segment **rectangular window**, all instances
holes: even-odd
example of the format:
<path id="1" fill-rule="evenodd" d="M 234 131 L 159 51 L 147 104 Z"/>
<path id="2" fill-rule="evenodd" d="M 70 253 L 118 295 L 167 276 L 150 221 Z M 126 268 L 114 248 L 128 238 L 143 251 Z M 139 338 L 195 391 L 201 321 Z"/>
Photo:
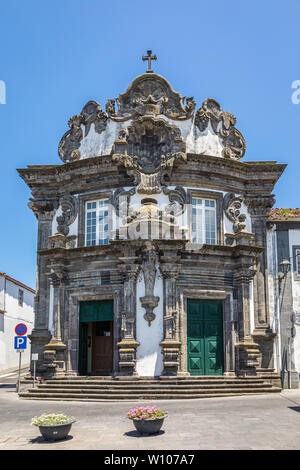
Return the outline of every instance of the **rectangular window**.
<path id="1" fill-rule="evenodd" d="M 19 289 L 18 292 L 18 302 L 19 306 L 21 306 L 22 308 L 23 304 L 24 292 L 22 289 Z"/>
<path id="2" fill-rule="evenodd" d="M 216 201 L 214 200 L 199 198 L 192 198 L 192 242 L 195 243 L 216 244 L 217 235 L 216 232 Z"/>
<path id="3" fill-rule="evenodd" d="M 86 246 L 91 246 L 108 244 L 108 237 L 109 227 L 108 214 L 109 216 L 108 208 L 109 202 L 107 198 L 102 200 L 94 201 L 86 203 Z"/>

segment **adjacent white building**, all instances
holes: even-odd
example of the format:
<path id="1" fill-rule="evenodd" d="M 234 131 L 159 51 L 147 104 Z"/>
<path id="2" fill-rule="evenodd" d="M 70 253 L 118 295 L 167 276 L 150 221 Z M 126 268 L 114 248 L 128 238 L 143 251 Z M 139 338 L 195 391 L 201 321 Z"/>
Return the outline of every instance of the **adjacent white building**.
<path id="1" fill-rule="evenodd" d="M 34 301 L 35 291 L 31 288 L 2 272 L 0 272 L 0 372 L 11 368 L 18 367 L 19 361 L 19 356 L 14 347 L 15 328 L 18 323 L 24 323 L 27 327 L 27 335 L 31 333 L 34 322 Z M 27 348 L 22 354 L 22 366 L 29 365 L 30 361 L 30 343 L 28 340 Z"/>
<path id="2" fill-rule="evenodd" d="M 282 381 L 284 388 L 299 388 L 300 361 L 300 209 L 272 209 L 269 214 L 268 243 L 269 301 L 270 299 L 270 316 L 273 320 L 272 328 L 277 333 L 274 352 L 275 362 L 275 366 L 281 375 Z"/>

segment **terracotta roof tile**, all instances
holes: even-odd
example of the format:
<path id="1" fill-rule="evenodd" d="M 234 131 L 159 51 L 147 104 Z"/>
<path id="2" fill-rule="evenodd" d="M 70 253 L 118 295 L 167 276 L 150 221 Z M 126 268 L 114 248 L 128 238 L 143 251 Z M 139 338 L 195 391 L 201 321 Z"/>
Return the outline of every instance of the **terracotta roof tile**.
<path id="1" fill-rule="evenodd" d="M 285 221 L 296 221 L 300 220 L 300 208 L 275 208 L 270 210 L 268 214 L 268 219 L 270 220 Z"/>

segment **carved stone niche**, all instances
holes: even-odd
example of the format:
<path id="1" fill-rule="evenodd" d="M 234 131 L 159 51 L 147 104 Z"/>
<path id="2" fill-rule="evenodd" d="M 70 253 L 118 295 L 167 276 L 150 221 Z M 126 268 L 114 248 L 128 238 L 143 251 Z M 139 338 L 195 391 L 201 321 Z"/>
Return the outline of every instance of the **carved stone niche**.
<path id="1" fill-rule="evenodd" d="M 246 150 L 246 144 L 244 138 L 240 132 L 240 131 L 235 128 L 236 120 L 235 116 L 228 112 L 223 111 L 219 103 L 213 99 L 208 98 L 203 103 L 201 108 L 196 112 L 195 119 L 195 124 L 201 132 L 205 131 L 210 123 L 215 134 L 219 136 L 224 147 L 222 153 L 224 158 L 228 158 L 236 160 L 240 160 L 243 156 Z"/>
<path id="2" fill-rule="evenodd" d="M 69 119 L 68 124 L 70 128 L 63 136 L 59 144 L 58 151 L 59 156 L 64 163 L 71 161 L 78 160 L 81 158 L 81 154 L 79 150 L 83 137 L 88 135 L 91 125 L 94 124 L 95 131 L 100 134 L 102 132 L 106 129 L 108 117 L 106 113 L 101 108 L 100 104 L 92 100 L 87 103 L 83 108 L 80 115 L 75 115 Z M 85 129 L 83 134 L 83 128 Z"/>
<path id="3" fill-rule="evenodd" d="M 124 166 L 130 176 L 134 176 L 138 192 L 147 194 L 160 193 L 165 184 L 165 176 L 170 177 L 175 161 L 186 161 L 185 144 L 181 136 L 180 130 L 175 126 L 168 124 L 165 120 L 148 116 L 144 116 L 135 121 L 129 126 L 120 131 L 118 140 L 114 142 L 112 158 L 115 164 Z"/>
<path id="4" fill-rule="evenodd" d="M 111 99 L 107 101 L 106 110 L 112 120 L 119 121 L 124 121 L 135 118 L 139 116 L 150 115 L 156 116 L 162 114 L 171 119 L 176 120 L 183 120 L 190 119 L 193 115 L 196 104 L 193 97 L 187 98 L 183 97 L 178 93 L 174 91 L 168 81 L 163 76 L 152 74 L 144 74 L 136 78 L 130 85 L 125 93 L 120 95 L 118 99 Z M 116 103 L 119 108 L 116 110 Z"/>

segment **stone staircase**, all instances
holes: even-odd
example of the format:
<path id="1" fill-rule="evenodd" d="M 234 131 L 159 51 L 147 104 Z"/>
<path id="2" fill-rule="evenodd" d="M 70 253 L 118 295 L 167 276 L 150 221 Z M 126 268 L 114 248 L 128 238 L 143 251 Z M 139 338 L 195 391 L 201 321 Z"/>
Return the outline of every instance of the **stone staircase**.
<path id="1" fill-rule="evenodd" d="M 19 396 L 24 399 L 51 400 L 88 401 L 118 401 L 122 400 L 133 401 L 141 400 L 190 399 L 235 396 L 253 394 L 259 394 L 281 392 L 280 388 L 260 377 L 249 377 L 245 378 L 216 376 L 178 377 L 161 377 L 156 379 L 146 378 L 124 377 L 114 378 L 94 376 L 85 377 L 81 377 L 49 379 L 31 388 L 20 392 Z"/>

